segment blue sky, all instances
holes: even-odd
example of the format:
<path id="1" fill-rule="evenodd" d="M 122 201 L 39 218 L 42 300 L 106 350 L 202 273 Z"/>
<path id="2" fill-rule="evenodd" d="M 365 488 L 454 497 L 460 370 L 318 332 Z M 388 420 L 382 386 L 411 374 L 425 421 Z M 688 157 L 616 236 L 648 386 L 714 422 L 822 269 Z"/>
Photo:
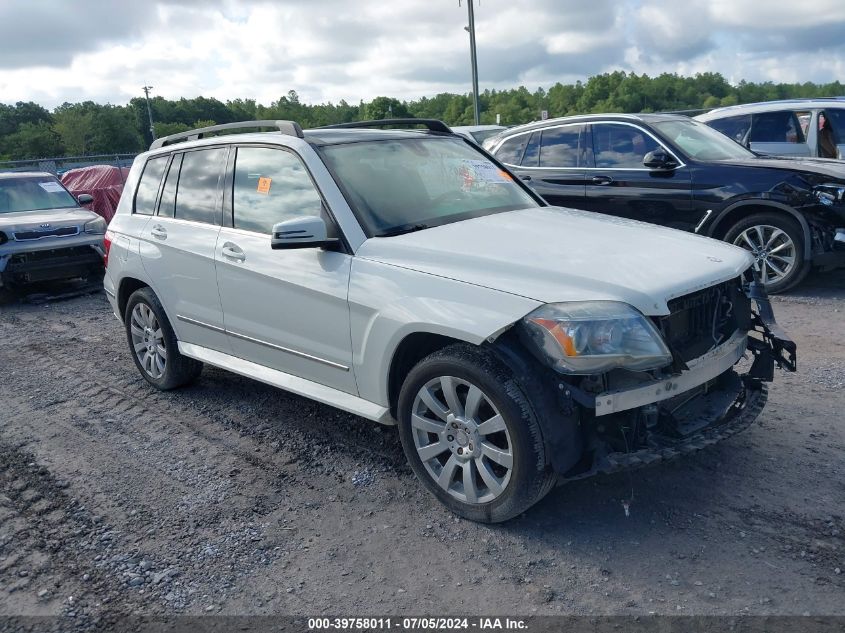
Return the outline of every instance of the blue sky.
<path id="1" fill-rule="evenodd" d="M 108 0 L 3 0 L 0 4 L 0 101 L 34 100 L 51 107 L 66 101 L 128 102 L 145 83 L 154 86 L 154 93 L 170 98 L 204 95 L 222 99 L 253 98 L 265 104 L 294 89 L 307 102 L 367 100 L 382 94 L 408 99 L 444 92 L 467 92 L 470 84 L 466 5 L 455 0 L 292 0 L 272 2 L 217 0 L 151 0 L 131 3 Z M 544 87 L 618 69 L 649 74 L 718 71 L 730 81 L 845 81 L 845 1 L 819 0 L 806 6 L 791 0 L 592 0 L 475 0 L 481 88 Z"/>

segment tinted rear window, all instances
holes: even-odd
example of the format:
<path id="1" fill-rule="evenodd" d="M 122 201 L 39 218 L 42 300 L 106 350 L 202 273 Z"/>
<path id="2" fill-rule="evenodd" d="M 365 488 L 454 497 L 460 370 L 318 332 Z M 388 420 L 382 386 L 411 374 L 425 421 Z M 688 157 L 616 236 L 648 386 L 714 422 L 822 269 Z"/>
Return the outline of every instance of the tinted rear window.
<path id="1" fill-rule="evenodd" d="M 169 157 L 167 155 L 150 159 L 146 164 L 136 192 L 134 212 L 138 214 L 151 215 L 155 212 L 155 204 L 161 180 Z"/>
<path id="2" fill-rule="evenodd" d="M 187 152 L 183 155 L 175 206 L 175 217 L 179 219 L 212 224 L 218 224 L 219 185 L 227 150 L 223 148 L 210 149 Z"/>

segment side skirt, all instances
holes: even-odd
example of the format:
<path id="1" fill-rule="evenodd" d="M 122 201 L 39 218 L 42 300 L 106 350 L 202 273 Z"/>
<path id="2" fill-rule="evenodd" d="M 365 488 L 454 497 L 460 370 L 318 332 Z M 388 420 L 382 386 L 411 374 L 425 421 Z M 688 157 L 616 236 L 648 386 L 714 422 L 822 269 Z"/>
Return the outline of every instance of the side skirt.
<path id="1" fill-rule="evenodd" d="M 178 346 L 180 353 L 196 360 L 239 374 L 340 409 L 385 425 L 396 425 L 388 408 L 336 389 L 296 376 L 201 346 L 179 341 Z"/>

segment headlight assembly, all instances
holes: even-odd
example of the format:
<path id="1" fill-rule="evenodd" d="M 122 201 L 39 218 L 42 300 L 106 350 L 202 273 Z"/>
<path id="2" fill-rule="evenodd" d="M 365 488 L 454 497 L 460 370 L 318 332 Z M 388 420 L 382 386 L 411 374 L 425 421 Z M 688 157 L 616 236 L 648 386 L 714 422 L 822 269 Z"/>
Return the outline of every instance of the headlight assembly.
<path id="1" fill-rule="evenodd" d="M 590 374 L 601 373 L 617 368 L 641 371 L 659 368 L 672 362 L 672 355 L 653 323 L 631 306 L 625 303 L 606 301 L 549 304 L 541 307 L 524 318 L 527 332 L 549 364 L 561 372 L 571 374 Z"/>
<path id="2" fill-rule="evenodd" d="M 107 228 L 107 224 L 104 219 L 102 217 L 95 219 L 88 222 L 84 225 L 84 231 L 87 233 L 100 234 L 104 234 Z"/>

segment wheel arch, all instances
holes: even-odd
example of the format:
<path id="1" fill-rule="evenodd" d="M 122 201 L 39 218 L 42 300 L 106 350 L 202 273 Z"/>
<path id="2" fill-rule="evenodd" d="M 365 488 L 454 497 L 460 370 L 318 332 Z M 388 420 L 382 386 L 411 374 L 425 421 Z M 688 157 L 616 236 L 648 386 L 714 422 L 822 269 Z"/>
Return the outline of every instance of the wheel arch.
<path id="1" fill-rule="evenodd" d="M 147 282 L 135 277 L 124 277 L 119 284 L 116 296 L 117 305 L 121 321 L 123 321 L 129 298 L 135 291 L 145 287 L 151 287 Z"/>
<path id="2" fill-rule="evenodd" d="M 785 215 L 798 222 L 803 234 L 804 246 L 804 258 L 807 262 L 812 259 L 812 244 L 810 227 L 805 217 L 793 208 L 780 202 L 768 200 L 743 200 L 728 206 L 713 220 L 707 233 L 709 237 L 723 239 L 725 235 L 733 224 L 743 217 L 755 212 L 773 212 Z"/>
<path id="3" fill-rule="evenodd" d="M 417 331 L 405 336 L 396 347 L 391 359 L 388 375 L 388 388 L 389 409 L 393 418 L 397 419 L 397 406 L 402 386 L 407 375 L 420 361 L 429 355 L 452 344 L 461 343 L 472 344 L 467 341 L 450 336 L 424 331 Z"/>

